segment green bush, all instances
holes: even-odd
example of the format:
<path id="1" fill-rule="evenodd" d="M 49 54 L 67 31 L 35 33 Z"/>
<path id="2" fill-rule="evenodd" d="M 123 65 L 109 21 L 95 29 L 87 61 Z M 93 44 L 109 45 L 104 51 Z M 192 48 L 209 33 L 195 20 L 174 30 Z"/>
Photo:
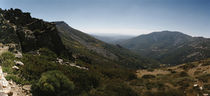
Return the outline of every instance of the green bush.
<path id="1" fill-rule="evenodd" d="M 93 92 L 91 92 L 90 96 L 138 96 L 137 92 L 136 92 L 129 86 L 122 81 L 120 80 L 110 80 L 112 81 L 106 82 L 106 84 L 105 88 L 97 90 Z"/>
<path id="2" fill-rule="evenodd" d="M 38 84 L 32 85 L 32 92 L 34 96 L 72 96 L 71 94 L 73 93 L 74 87 L 75 87 L 73 82 L 68 79 L 64 74 L 59 71 L 49 71 L 45 73 L 43 73 L 41 77 L 37 83 Z"/>
<path id="3" fill-rule="evenodd" d="M 9 52 L 4 52 L 6 53 L 3 53 L 0 57 L 1 66 L 4 67 L 10 67 L 16 64 L 14 63 L 15 57 L 13 53 Z"/>
<path id="4" fill-rule="evenodd" d="M 46 48 L 41 48 L 40 47 L 39 52 L 42 56 L 47 56 L 48 61 L 49 60 L 53 60 L 54 62 L 55 58 L 57 58 L 57 55 L 53 52 L 50 50 Z"/>
<path id="5" fill-rule="evenodd" d="M 23 56 L 22 60 L 25 65 L 24 66 L 19 69 L 21 69 L 21 73 L 23 77 L 29 80 L 34 80 L 32 79 L 38 80 L 43 72 L 46 72 L 52 70 L 56 70 L 58 65 L 53 61 L 49 60 L 49 57 L 44 55 L 40 55 L 39 57 L 39 55 L 25 54 L 24 53 L 24 58 Z"/>
<path id="6" fill-rule="evenodd" d="M 87 92 L 89 92 L 91 89 L 96 88 L 98 87 L 100 83 L 100 79 L 101 79 L 99 74 L 97 72 L 93 72 L 85 70 L 82 70 L 74 67 L 70 67 L 65 65 L 62 65 L 58 68 L 60 68 L 59 70 L 61 71 L 69 78 L 73 81 L 76 87 L 75 88 L 75 94 L 79 94 L 84 91 Z"/>
<path id="7" fill-rule="evenodd" d="M 9 52 L 7 52 L 3 53 L 0 57 L 0 66 L 2 66 L 2 68 L 3 72 L 7 72 L 9 74 L 17 74 L 18 72 L 19 71 L 14 71 L 16 70 L 12 69 L 12 66 L 16 65 L 15 64 L 14 59 L 15 61 L 15 57 L 13 53 Z"/>
<path id="8" fill-rule="evenodd" d="M 102 74 L 103 74 L 109 78 L 114 79 L 119 78 L 125 80 L 130 80 L 137 79 L 137 77 L 134 71 L 133 73 L 133 70 L 129 70 L 121 69 L 117 68 L 119 69 L 109 68 L 111 69 L 102 69 Z"/>

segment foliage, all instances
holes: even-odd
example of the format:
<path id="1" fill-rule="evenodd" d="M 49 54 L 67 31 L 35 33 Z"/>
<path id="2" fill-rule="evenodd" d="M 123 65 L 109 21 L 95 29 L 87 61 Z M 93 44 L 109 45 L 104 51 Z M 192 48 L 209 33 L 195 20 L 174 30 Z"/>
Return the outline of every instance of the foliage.
<path id="1" fill-rule="evenodd" d="M 21 72 L 22 76 L 29 80 L 31 80 L 35 79 L 35 80 L 39 79 L 42 73 L 47 71 L 54 70 L 55 70 L 57 65 L 56 64 L 56 63 L 52 61 L 48 61 L 51 59 L 50 55 L 48 56 L 41 55 L 39 56 L 40 55 L 25 54 L 23 59 L 22 60 L 25 65 L 22 67 L 21 68 Z"/>
<path id="2" fill-rule="evenodd" d="M 97 91 L 95 90 L 90 93 L 90 96 L 138 96 L 137 92 L 133 91 L 131 87 L 130 87 L 126 84 L 120 80 L 119 80 L 115 79 L 117 80 L 113 80 L 106 82 L 107 84 L 104 89 L 98 89 Z"/>
<path id="3" fill-rule="evenodd" d="M 75 86 L 75 94 L 78 94 L 84 91 L 84 92 L 88 92 L 93 88 L 97 88 L 99 86 L 100 82 L 100 76 L 99 74 L 95 72 L 95 73 L 93 72 L 89 72 L 85 70 L 83 70 L 76 68 L 70 67 L 63 65 L 65 66 L 60 66 L 59 69 L 60 70 L 69 78 L 74 82 Z"/>
<path id="4" fill-rule="evenodd" d="M 43 73 L 41 77 L 37 83 L 38 84 L 33 85 L 32 87 L 33 91 L 33 95 L 36 96 L 71 96 L 72 92 L 73 92 L 74 88 L 75 87 L 73 82 L 68 79 L 62 72 L 58 71 L 47 71 L 49 72 Z"/>
<path id="5" fill-rule="evenodd" d="M 111 69 L 103 69 L 101 70 L 102 74 L 103 74 L 109 78 L 114 79 L 119 78 L 123 80 L 132 80 L 137 78 L 133 71 L 131 70 L 121 69 L 117 68 L 119 69 L 115 68 L 117 69 L 109 68 Z"/>
<path id="6" fill-rule="evenodd" d="M 0 57 L 1 66 L 6 67 L 10 67 L 16 64 L 14 63 L 15 57 L 13 53 L 9 52 L 4 52 L 6 53 L 3 53 Z"/>

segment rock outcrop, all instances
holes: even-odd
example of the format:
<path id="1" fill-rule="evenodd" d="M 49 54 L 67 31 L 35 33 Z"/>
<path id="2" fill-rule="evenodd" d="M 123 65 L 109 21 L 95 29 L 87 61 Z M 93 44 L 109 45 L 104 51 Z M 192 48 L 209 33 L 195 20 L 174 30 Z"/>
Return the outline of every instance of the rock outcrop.
<path id="1" fill-rule="evenodd" d="M 7 44 L 10 43 L 16 44 L 17 46 L 18 51 L 23 52 L 28 52 L 36 50 L 40 48 L 47 48 L 57 53 L 57 54 L 64 53 L 65 49 L 65 47 L 62 42 L 59 35 L 58 34 L 55 24 L 53 23 L 46 22 L 40 19 L 32 18 L 30 15 L 30 13 L 25 13 L 18 9 L 12 9 L 8 10 L 2 10 L 0 13 L 0 42 L 3 42 Z"/>
<path id="2" fill-rule="evenodd" d="M 12 81 L 7 81 L 5 77 L 5 73 L 3 73 L 2 68 L 0 65 L 0 96 L 32 96 L 31 92 L 30 94 L 31 86 L 32 85 L 25 85 L 23 86 L 19 85 Z"/>

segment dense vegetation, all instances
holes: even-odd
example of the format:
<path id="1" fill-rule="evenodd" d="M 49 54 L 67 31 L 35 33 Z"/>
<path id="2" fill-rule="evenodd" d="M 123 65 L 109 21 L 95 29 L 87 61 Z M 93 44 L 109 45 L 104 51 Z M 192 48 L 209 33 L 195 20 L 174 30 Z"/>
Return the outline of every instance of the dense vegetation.
<path id="1" fill-rule="evenodd" d="M 13 60 L 15 59 L 13 54 L 8 52 L 3 54 L 2 53 L 1 60 L 2 61 L 1 65 L 4 69 L 4 71 L 9 73 L 9 74 L 6 79 L 11 79 L 15 81 L 20 84 L 32 84 L 32 93 L 36 96 L 44 96 L 42 95 L 49 96 L 63 96 L 78 96 L 85 95 L 98 96 L 98 94 L 103 94 L 103 96 L 116 96 L 115 94 L 126 94 L 123 96 L 129 96 L 129 94 L 137 94 L 136 92 L 132 90 L 132 88 L 127 85 L 126 82 L 132 80 L 136 78 L 134 71 L 130 71 L 118 68 L 110 68 L 105 70 L 101 70 L 104 68 L 101 68 L 95 69 L 89 68 L 89 70 L 80 69 L 69 65 L 56 63 L 56 59 L 57 57 L 55 53 L 47 49 L 40 49 L 39 51 L 41 55 L 35 54 L 29 54 L 31 53 L 24 54 L 23 58 L 21 60 L 25 65 L 21 67 L 20 66 L 20 70 L 16 70 L 12 69 L 12 65 L 14 65 L 14 62 L 9 60 Z M 71 62 L 73 61 L 69 61 L 67 62 Z M 17 81 L 20 80 L 22 81 Z M 134 96 L 136 95 L 131 95 Z"/>

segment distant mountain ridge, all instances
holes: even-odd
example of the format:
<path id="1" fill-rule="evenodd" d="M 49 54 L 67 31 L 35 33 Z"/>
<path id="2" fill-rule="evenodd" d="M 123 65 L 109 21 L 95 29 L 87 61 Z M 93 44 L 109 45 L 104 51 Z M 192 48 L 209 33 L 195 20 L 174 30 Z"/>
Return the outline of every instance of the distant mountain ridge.
<path id="1" fill-rule="evenodd" d="M 103 41 L 107 43 L 114 44 L 118 44 L 116 43 L 121 42 L 132 38 L 136 36 L 119 35 L 108 35 L 102 34 L 98 35 L 92 34 L 90 35 L 92 36 L 99 40 Z"/>
<path id="2" fill-rule="evenodd" d="M 170 64 L 179 64 L 187 62 L 199 60 L 204 59 L 210 56 L 208 53 L 209 51 L 210 53 L 210 41 L 208 38 L 198 37 L 194 37 L 184 34 L 180 32 L 168 31 L 164 31 L 160 32 L 155 32 L 148 34 L 139 36 L 119 43 L 122 46 L 129 49 L 134 51 L 135 52 L 142 55 L 142 56 L 146 56 L 161 61 L 161 63 Z"/>

